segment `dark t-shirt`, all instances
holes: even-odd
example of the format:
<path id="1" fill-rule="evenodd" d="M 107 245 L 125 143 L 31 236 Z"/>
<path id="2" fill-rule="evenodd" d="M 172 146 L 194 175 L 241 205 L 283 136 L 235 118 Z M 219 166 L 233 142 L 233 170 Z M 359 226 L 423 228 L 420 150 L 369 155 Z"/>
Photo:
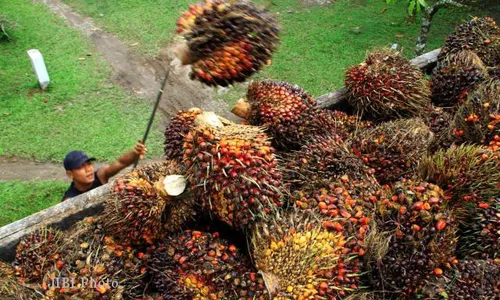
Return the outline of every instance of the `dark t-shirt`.
<path id="1" fill-rule="evenodd" d="M 71 198 L 84 193 L 98 187 L 102 185 L 101 181 L 100 180 L 97 175 L 97 170 L 94 174 L 94 182 L 93 182 L 91 187 L 85 191 L 82 192 L 78 190 L 74 187 L 74 182 L 72 182 L 70 186 L 65 193 L 62 199 L 62 201 L 63 201 L 68 198 Z"/>

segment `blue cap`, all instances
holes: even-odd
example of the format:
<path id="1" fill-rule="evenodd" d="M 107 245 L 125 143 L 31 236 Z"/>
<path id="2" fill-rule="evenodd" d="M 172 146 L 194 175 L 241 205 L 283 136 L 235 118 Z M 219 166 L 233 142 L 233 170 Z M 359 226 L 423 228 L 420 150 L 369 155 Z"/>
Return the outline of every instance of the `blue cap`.
<path id="1" fill-rule="evenodd" d="M 70 151 L 66 156 L 64 160 L 64 168 L 67 170 L 71 170 L 80 168 L 83 164 L 89 161 L 93 161 L 96 159 L 94 158 L 89 158 L 86 153 L 85 153 L 81 151 Z"/>

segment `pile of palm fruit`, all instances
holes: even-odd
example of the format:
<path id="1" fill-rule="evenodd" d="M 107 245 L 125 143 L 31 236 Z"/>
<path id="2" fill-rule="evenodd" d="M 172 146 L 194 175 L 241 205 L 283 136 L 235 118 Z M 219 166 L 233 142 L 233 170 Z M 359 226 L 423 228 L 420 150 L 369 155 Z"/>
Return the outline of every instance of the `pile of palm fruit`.
<path id="1" fill-rule="evenodd" d="M 83 220 L 64 232 L 49 228 L 42 228 L 28 235 L 18 244 L 14 265 L 0 264 L 0 295 L 2 299 L 332 299 L 500 299 L 500 83 L 492 70 L 500 68 L 500 30 L 490 18 L 476 18 L 457 28 L 446 41 L 430 80 L 397 52 L 382 50 L 368 54 L 366 61 L 346 70 L 346 111 L 323 110 L 306 90 L 289 83 L 272 80 L 255 81 L 249 85 L 246 99 L 241 99 L 232 111 L 244 120 L 237 124 L 199 108 L 178 112 L 165 130 L 165 161 L 145 165 L 121 176 L 113 182 L 101 215 Z M 214 0 L 193 6 L 178 20 L 178 29 L 198 59 L 193 65 L 194 78 L 224 86 L 251 73 L 219 73 L 219 59 L 225 56 L 210 51 L 226 51 L 227 44 L 252 41 L 260 49 L 253 54 L 259 65 L 269 57 L 276 41 L 275 23 L 269 21 L 270 16 L 249 3 Z M 233 27 L 242 29 L 221 37 L 216 34 Z M 268 22 L 251 37 L 242 37 L 263 23 Z"/>

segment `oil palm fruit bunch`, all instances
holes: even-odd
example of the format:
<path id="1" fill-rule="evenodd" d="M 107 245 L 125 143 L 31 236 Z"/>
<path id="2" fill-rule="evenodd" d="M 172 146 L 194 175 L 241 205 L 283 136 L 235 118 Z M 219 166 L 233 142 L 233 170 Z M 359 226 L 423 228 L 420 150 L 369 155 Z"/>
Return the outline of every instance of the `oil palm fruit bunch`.
<path id="1" fill-rule="evenodd" d="M 344 125 L 348 133 L 352 134 L 359 130 L 371 127 L 373 126 L 373 122 L 372 122 L 368 120 L 362 120 L 360 116 L 356 115 L 350 115 L 344 112 L 335 110 L 331 112 L 331 113 L 336 121 Z"/>
<path id="2" fill-rule="evenodd" d="M 355 136 L 351 137 L 350 143 L 353 153 L 360 158 L 369 167 L 375 170 L 375 175 L 380 184 L 384 184 L 393 182 L 403 178 L 409 178 L 414 175 L 419 162 L 427 153 L 429 147 L 433 139 L 433 135 L 425 123 L 420 119 L 403 119 L 383 123 L 378 126 L 361 131 Z"/>
<path id="3" fill-rule="evenodd" d="M 386 50 L 369 53 L 364 63 L 349 68 L 346 72 L 345 85 L 347 89 L 348 103 L 355 108 L 355 111 L 366 118 L 371 118 L 377 120 L 385 120 L 403 117 L 419 116 L 424 108 L 430 104 L 430 87 L 423 73 L 412 65 L 406 58 L 402 57 L 399 53 Z"/>
<path id="4" fill-rule="evenodd" d="M 491 67 L 500 66 L 500 29 L 492 18 L 488 17 L 481 18 L 475 17 L 467 22 L 458 26 L 453 34 L 448 36 L 443 47 L 442 48 L 439 56 L 442 57 L 464 50 L 470 50 L 476 53 L 486 66 Z"/>
<path id="5" fill-rule="evenodd" d="M 30 282 L 40 280 L 43 276 L 46 270 L 61 260 L 61 254 L 60 247 L 62 240 L 61 232 L 59 230 L 47 227 L 41 227 L 21 239 L 16 249 L 14 265 L 16 270 L 16 275 L 20 277 L 23 282 Z"/>
<path id="6" fill-rule="evenodd" d="M 459 243 L 459 256 L 469 259 L 473 258 L 480 259 L 500 259 L 500 196 L 493 198 L 490 204 L 483 202 L 478 203 L 474 205 L 469 205 L 465 211 L 469 214 L 461 229 Z"/>
<path id="7" fill-rule="evenodd" d="M 294 151 L 283 155 L 284 173 L 285 181 L 289 184 L 292 191 L 300 189 L 301 185 L 317 181 L 324 180 L 337 181 L 343 176 L 347 175 L 352 180 L 360 181 L 373 179 L 371 170 L 357 157 L 352 152 L 348 145 L 343 143 L 335 136 L 326 136 L 322 137 L 316 137 L 306 144 L 298 151 Z"/>
<path id="8" fill-rule="evenodd" d="M 379 202 L 376 214 L 376 228 L 380 235 L 380 239 L 372 239 L 373 243 L 368 246 L 371 252 L 366 254 L 372 259 L 372 283 L 375 290 L 382 290 L 396 299 L 411 298 L 422 291 L 426 284 L 447 271 L 456 260 L 454 256 L 456 244 L 456 224 L 451 214 L 445 207 L 445 200 L 443 191 L 437 186 L 430 183 L 406 180 L 402 180 L 387 189 L 387 197 Z"/>
<path id="9" fill-rule="evenodd" d="M 148 259 L 147 263 L 153 275 L 152 283 L 164 299 L 265 299 L 269 298 L 263 279 L 253 268 L 250 261 L 235 245 L 220 237 L 218 231 L 213 233 L 189 230 L 169 236 L 160 243 Z"/>
<path id="10" fill-rule="evenodd" d="M 191 193 L 187 193 L 178 197 L 175 197 L 168 201 L 162 217 L 162 226 L 165 231 L 169 233 L 177 231 L 187 226 L 191 223 L 199 219 L 201 213 L 200 209 L 199 204 L 196 200 Z"/>
<path id="11" fill-rule="evenodd" d="M 88 218 L 74 225 L 65 235 L 65 241 L 62 247 L 65 254 L 66 260 L 64 264 L 58 264 L 54 266 L 45 274 L 42 286 L 47 299 L 135 299 L 142 295 L 143 278 L 146 272 L 146 267 L 142 264 L 141 255 L 136 250 L 129 246 L 123 246 L 119 244 L 109 236 L 104 236 L 103 223 L 103 217 Z"/>
<path id="12" fill-rule="evenodd" d="M 164 148 L 165 157 L 170 160 L 175 160 L 181 163 L 183 155 L 182 150 L 184 140 L 184 136 L 191 130 L 194 125 L 195 118 L 203 111 L 198 108 L 192 108 L 187 111 L 179 111 L 171 120 L 165 131 L 165 135 Z"/>
<path id="13" fill-rule="evenodd" d="M 253 225 L 250 238 L 251 252 L 255 266 L 263 277 L 267 287 L 273 299 L 337 299 L 345 296 L 358 288 L 357 281 L 359 270 L 346 268 L 344 261 L 349 259 L 342 257 L 346 240 L 342 233 L 326 229 L 319 217 L 311 212 L 295 211 L 277 213 L 275 218 L 261 221 Z"/>
<path id="14" fill-rule="evenodd" d="M 182 180 L 182 176 L 175 174 L 180 174 L 180 170 L 176 161 L 165 161 L 142 166 L 118 178 L 113 188 L 113 197 L 109 197 L 104 211 L 106 226 L 109 234 L 114 237 L 120 237 L 123 242 L 135 245 L 149 244 L 153 244 L 154 240 L 161 238 L 163 233 L 161 220 L 167 204 L 167 202 L 173 202 L 169 192 L 172 187 L 176 190 L 179 188 L 172 186 L 166 186 L 166 180 L 172 177 L 178 177 Z M 180 187 L 181 193 L 185 187 L 185 182 L 184 187 Z M 178 190 L 174 195 L 177 196 Z"/>
<path id="15" fill-rule="evenodd" d="M 496 139 L 500 139 L 500 80 L 491 80 L 483 83 L 472 93 L 469 96 L 467 100 L 464 104 L 459 106 L 455 115 L 453 125 L 453 131 L 455 139 L 455 143 L 459 144 L 464 143 L 472 143 L 482 145 L 487 145 Z"/>
<path id="16" fill-rule="evenodd" d="M 184 12 L 177 22 L 177 32 L 183 36 L 186 41 L 186 45 L 179 55 L 184 64 L 191 63 L 192 67 L 191 77 L 208 85 L 215 85 L 226 86 L 235 82 L 241 82 L 254 73 L 270 61 L 272 52 L 276 49 L 279 42 L 278 34 L 279 30 L 276 21 L 268 11 L 257 7 L 253 3 L 245 1 L 211 0 L 205 0 L 204 2 L 190 6 L 189 11 Z"/>
<path id="17" fill-rule="evenodd" d="M 243 118 L 251 125 L 264 126 L 266 131 L 273 140 L 273 145 L 279 150 L 297 150 L 312 137 L 327 135 L 337 135 L 342 138 L 347 137 L 348 133 L 341 120 L 337 120 L 331 111 L 318 109 L 316 102 L 311 95 L 298 86 L 293 86 L 290 83 L 270 80 L 252 82 L 248 87 L 247 102 L 243 101 L 238 103 L 233 110 L 234 113 Z M 246 109 L 241 109 L 241 107 L 246 107 Z M 239 113 L 240 110 L 245 113 Z"/>
<path id="18" fill-rule="evenodd" d="M 445 192 L 447 197 L 451 201 L 450 206 L 457 207 L 463 207 L 468 204 L 472 204 L 480 202 L 486 202 L 500 194 L 500 171 L 500 162 L 498 158 L 498 154 L 484 147 L 471 145 L 463 145 L 445 150 L 441 150 L 425 158 L 421 161 L 419 169 L 420 177 L 427 181 L 434 183 L 441 187 Z"/>
<path id="19" fill-rule="evenodd" d="M 498 262 L 491 260 L 466 260 L 460 261 L 451 274 L 443 278 L 429 287 L 427 291 L 422 295 L 424 299 L 452 299 L 456 300 L 477 299 L 484 300 L 500 298 L 500 266 Z"/>
<path id="20" fill-rule="evenodd" d="M 430 145 L 429 151 L 432 153 L 440 149 L 448 149 L 453 143 L 454 139 L 451 135 L 450 125 L 453 121 L 454 115 L 454 109 L 447 107 L 439 107 L 433 106 L 428 109 L 428 116 L 425 120 L 426 125 L 429 127 L 430 131 L 434 134 L 434 138 Z"/>
<path id="21" fill-rule="evenodd" d="M 223 222 L 234 228 L 241 229 L 257 216 L 270 214 L 274 209 L 282 205 L 282 175 L 278 168 L 274 150 L 267 136 L 261 128 L 252 126 L 232 124 L 225 126 L 221 123 L 210 125 L 207 121 L 206 115 L 200 115 L 197 120 L 198 124 L 185 138 L 183 159 L 186 173 L 197 196 L 201 201 L 204 209 L 210 212 Z"/>
<path id="22" fill-rule="evenodd" d="M 465 50 L 449 54 L 438 60 L 438 64 L 433 70 L 431 78 L 432 101 L 434 105 L 444 107 L 452 107 L 464 102 L 468 94 L 476 88 L 478 84 L 487 79 L 489 75 L 486 68 L 481 60 L 475 52 Z"/>
<path id="23" fill-rule="evenodd" d="M 35 299 L 40 296 L 37 293 L 40 287 L 32 284 L 27 284 L 19 282 L 17 277 L 15 275 L 16 271 L 11 265 L 4 262 L 0 261 L 0 295 L 1 299 L 10 300 L 28 300 Z"/>

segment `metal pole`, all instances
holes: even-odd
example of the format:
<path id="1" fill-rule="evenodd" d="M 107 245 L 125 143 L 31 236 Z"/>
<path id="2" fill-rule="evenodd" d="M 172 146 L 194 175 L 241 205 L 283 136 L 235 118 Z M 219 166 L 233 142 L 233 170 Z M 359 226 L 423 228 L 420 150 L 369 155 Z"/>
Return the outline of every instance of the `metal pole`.
<path id="1" fill-rule="evenodd" d="M 160 101 L 162 97 L 165 86 L 170 72 L 170 68 L 168 68 L 160 89 L 157 95 L 156 100 L 148 123 L 147 128 L 142 140 L 142 143 L 145 144 L 151 127 Z M 134 169 L 137 167 L 139 160 L 138 158 L 134 164 Z"/>

